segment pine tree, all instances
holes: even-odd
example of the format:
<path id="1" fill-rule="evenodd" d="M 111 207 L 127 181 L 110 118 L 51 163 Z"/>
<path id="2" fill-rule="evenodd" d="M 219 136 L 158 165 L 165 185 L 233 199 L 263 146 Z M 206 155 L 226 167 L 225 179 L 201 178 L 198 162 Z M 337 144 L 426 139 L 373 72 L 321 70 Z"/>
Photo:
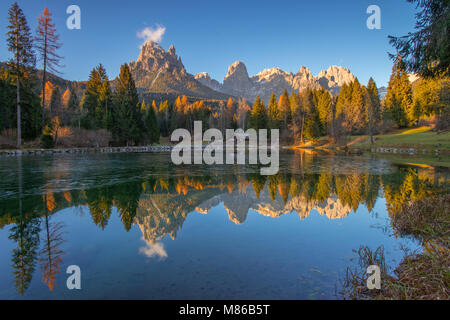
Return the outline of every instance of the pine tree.
<path id="1" fill-rule="evenodd" d="M 405 127 L 414 122 L 412 100 L 412 88 L 405 70 L 405 66 L 400 55 L 397 55 L 397 58 L 394 64 L 391 75 L 385 100 L 385 104 L 388 114 L 399 127 Z"/>
<path id="2" fill-rule="evenodd" d="M 159 118 L 159 127 L 163 136 L 168 136 L 171 130 L 175 130 L 175 129 L 180 127 L 184 127 L 186 118 L 183 111 L 178 112 L 174 114 L 174 110 L 171 110 L 170 106 L 167 100 L 161 101 L 158 112 Z M 180 106 L 180 110 L 184 110 L 182 106 Z M 174 128 L 171 128 L 172 123 L 174 126 Z M 173 118 L 173 123 L 172 121 Z"/>
<path id="3" fill-rule="evenodd" d="M 279 129 L 281 128 L 282 116 L 279 110 L 279 108 L 276 96 L 274 92 L 273 92 L 268 105 L 268 115 L 269 127 L 272 129 Z"/>
<path id="4" fill-rule="evenodd" d="M 291 122 L 289 128 L 294 139 L 296 142 L 299 138 L 302 144 L 302 131 L 304 123 L 304 112 L 300 96 L 296 92 L 292 92 L 290 99 L 291 113 Z"/>
<path id="5" fill-rule="evenodd" d="M 49 108 L 50 106 L 50 114 L 58 114 L 60 110 L 62 103 L 61 96 L 61 92 L 59 86 L 55 86 L 51 94 Z"/>
<path id="6" fill-rule="evenodd" d="M 417 119 L 421 116 L 435 116 L 435 130 L 446 130 L 450 125 L 450 77 L 446 78 L 438 79 L 422 79 L 416 86 L 413 95 L 413 101 L 414 111 Z"/>
<path id="7" fill-rule="evenodd" d="M 21 127 L 21 106 L 20 85 L 25 71 L 35 68 L 35 57 L 32 45 L 32 37 L 25 17 L 22 10 L 21 11 L 16 1 L 8 11 L 9 17 L 9 21 L 7 37 L 8 50 L 12 52 L 15 57 L 8 62 L 16 79 L 17 111 L 17 147 L 21 148 L 21 140 L 22 136 Z"/>
<path id="8" fill-rule="evenodd" d="M 286 89 L 284 89 L 284 93 L 280 96 L 278 104 L 280 115 L 283 122 L 283 127 L 286 128 L 288 124 L 290 116 L 290 106 L 288 93 Z"/>
<path id="9" fill-rule="evenodd" d="M 301 136 L 301 141 L 303 141 L 303 136 L 311 140 L 314 140 L 320 136 L 320 121 L 318 112 L 314 102 L 314 98 L 313 91 L 308 87 L 303 93 L 302 98 L 302 105 L 304 106 L 305 114 L 303 121 Z"/>
<path id="10" fill-rule="evenodd" d="M 331 96 L 329 92 L 322 88 L 318 89 L 320 90 L 314 90 L 315 100 L 315 104 L 316 104 L 319 116 L 320 122 L 321 133 L 324 135 L 327 133 L 327 129 L 329 124 L 331 121 Z"/>
<path id="11" fill-rule="evenodd" d="M 230 97 L 227 102 L 226 108 L 225 121 L 226 129 L 233 128 L 233 117 L 235 113 L 235 108 L 234 103 L 231 97 Z"/>
<path id="12" fill-rule="evenodd" d="M 418 73 L 425 78 L 446 77 L 450 77 L 450 38 L 449 34 L 450 22 L 450 2 L 447 0 L 434 0 L 430 1 L 418 0 L 407 0 L 411 3 L 416 3 L 416 9 L 422 9 L 416 13 L 416 21 L 415 32 L 411 32 L 402 37 L 398 37 L 389 36 L 390 42 L 405 59 L 407 70 L 411 72 Z M 392 59 L 396 59 L 395 55 L 390 55 Z"/>
<path id="13" fill-rule="evenodd" d="M 107 130 L 112 130 L 113 125 L 112 106 L 112 95 L 108 78 L 105 71 L 103 75 L 101 72 L 102 78 L 102 83 L 99 89 L 98 102 L 98 106 L 96 112 L 96 116 L 98 123 L 98 127 L 109 129 Z M 103 72 L 103 66 L 101 66 Z"/>
<path id="14" fill-rule="evenodd" d="M 124 143 L 128 146 L 130 142 L 138 143 L 141 137 L 141 132 L 140 128 L 142 128 L 141 120 L 139 110 L 139 100 L 137 90 L 133 79 L 129 69 L 128 64 L 123 64 L 120 69 L 120 74 L 116 81 L 117 84 L 116 89 L 115 98 L 114 129 L 114 135 L 118 141 Z"/>
<path id="15" fill-rule="evenodd" d="M 157 120 L 155 112 L 153 107 L 147 107 L 145 106 L 145 102 L 143 100 L 141 110 L 144 114 L 144 121 L 143 121 L 146 134 L 150 143 L 158 143 L 159 141 L 160 135 L 160 131 Z"/>
<path id="16" fill-rule="evenodd" d="M 90 74 L 86 87 L 86 92 L 83 107 L 87 112 L 85 117 L 84 126 L 91 128 L 106 128 L 111 130 L 113 125 L 112 104 L 112 95 L 106 71 L 102 64 L 93 69 Z"/>
<path id="17" fill-rule="evenodd" d="M 267 112 L 263 101 L 261 101 L 259 96 L 257 96 L 253 105 L 253 107 L 251 113 L 250 121 L 250 125 L 252 128 L 257 130 L 262 129 L 267 129 Z"/>
<path id="18" fill-rule="evenodd" d="M 365 109 L 363 91 L 361 85 L 356 78 L 352 83 L 353 88 L 352 89 L 352 93 L 350 105 L 350 109 L 348 111 L 349 127 L 353 133 L 361 133 L 365 127 L 367 122 Z"/>
<path id="19" fill-rule="evenodd" d="M 366 109 L 368 121 L 368 128 L 370 139 L 371 144 L 374 144 L 373 136 L 376 124 L 379 119 L 380 115 L 380 101 L 377 87 L 372 77 L 368 81 L 367 89 L 368 99 L 366 97 Z"/>
<path id="20" fill-rule="evenodd" d="M 342 122 L 343 129 L 348 133 L 352 130 L 350 129 L 347 124 L 349 122 L 348 117 L 349 119 L 348 111 L 350 110 L 350 106 L 352 98 L 352 92 L 353 86 L 350 84 L 344 83 L 341 89 L 337 98 L 336 105 L 336 121 L 339 122 L 339 126 Z M 339 131 L 337 127 L 335 132 Z"/>
<path id="21" fill-rule="evenodd" d="M 46 100 L 45 89 L 46 79 L 48 70 L 54 73 L 59 73 L 58 69 L 60 66 L 59 62 L 63 58 L 56 53 L 56 50 L 60 48 L 62 45 L 59 41 L 59 37 L 56 33 L 55 25 L 52 21 L 52 15 L 46 7 L 38 20 L 38 26 L 36 32 L 35 40 L 36 48 L 43 62 L 42 96 L 42 125 L 44 124 L 45 112 L 45 98 Z"/>
<path id="22" fill-rule="evenodd" d="M 67 105 L 68 110 L 72 111 L 72 112 L 76 110 L 79 106 L 79 103 L 77 95 L 75 91 L 74 90 L 70 90 L 70 96 Z"/>

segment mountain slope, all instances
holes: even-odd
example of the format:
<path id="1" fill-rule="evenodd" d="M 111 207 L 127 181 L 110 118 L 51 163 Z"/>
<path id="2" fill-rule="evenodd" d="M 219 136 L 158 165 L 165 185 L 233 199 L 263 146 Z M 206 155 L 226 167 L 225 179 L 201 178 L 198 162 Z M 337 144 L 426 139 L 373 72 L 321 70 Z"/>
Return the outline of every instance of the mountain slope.
<path id="1" fill-rule="evenodd" d="M 211 99 L 227 99 L 230 95 L 218 92 L 198 82 L 192 75 L 187 72 L 180 58 L 176 54 L 175 49 L 172 45 L 167 52 L 155 42 L 149 41 L 142 46 L 140 54 L 137 60 L 130 63 L 130 70 L 135 80 L 137 88 L 144 93 L 163 93 L 183 95 L 200 98 Z"/>

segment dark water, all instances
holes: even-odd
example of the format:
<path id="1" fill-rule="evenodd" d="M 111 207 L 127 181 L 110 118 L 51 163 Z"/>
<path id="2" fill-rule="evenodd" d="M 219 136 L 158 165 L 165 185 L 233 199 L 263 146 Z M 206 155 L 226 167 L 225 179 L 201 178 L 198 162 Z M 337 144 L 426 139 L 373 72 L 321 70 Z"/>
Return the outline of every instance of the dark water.
<path id="1" fill-rule="evenodd" d="M 405 253 L 422 249 L 419 241 L 411 237 L 399 237 L 391 225 L 391 219 L 398 207 L 413 197 L 425 196 L 434 190 L 448 187 L 448 169 L 399 165 L 386 160 L 301 153 L 280 154 L 280 172 L 276 176 L 260 177 L 258 168 L 249 166 L 173 166 L 169 154 L 115 154 L 0 158 L 0 299 L 91 299 L 217 299 L 335 299 L 347 267 L 355 263 L 355 250 L 364 245 L 374 249 L 383 245 L 387 264 L 393 269 L 399 264 Z M 68 265 L 78 265 L 81 270 L 81 290 L 68 290 L 66 284 Z"/>

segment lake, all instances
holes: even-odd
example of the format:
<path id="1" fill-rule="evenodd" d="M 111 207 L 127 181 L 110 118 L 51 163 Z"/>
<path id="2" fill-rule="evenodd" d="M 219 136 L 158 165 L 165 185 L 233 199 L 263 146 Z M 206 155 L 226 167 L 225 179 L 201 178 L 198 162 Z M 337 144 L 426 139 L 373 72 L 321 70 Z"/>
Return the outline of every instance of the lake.
<path id="1" fill-rule="evenodd" d="M 359 263 L 355 251 L 365 245 L 374 250 L 381 246 L 391 273 L 406 254 L 423 250 L 420 241 L 412 237 L 400 237 L 390 223 L 398 208 L 412 197 L 448 187 L 449 169 L 400 164 L 385 159 L 362 156 L 341 156 L 308 152 L 285 152 L 280 155 L 280 172 L 274 176 L 260 176 L 258 166 L 240 166 L 172 165 L 169 153 L 92 154 L 9 157 L 0 157 L 0 299 L 340 299 L 339 292 L 347 268 Z M 75 264 L 81 269 L 81 290 L 68 290 L 66 268 Z"/>

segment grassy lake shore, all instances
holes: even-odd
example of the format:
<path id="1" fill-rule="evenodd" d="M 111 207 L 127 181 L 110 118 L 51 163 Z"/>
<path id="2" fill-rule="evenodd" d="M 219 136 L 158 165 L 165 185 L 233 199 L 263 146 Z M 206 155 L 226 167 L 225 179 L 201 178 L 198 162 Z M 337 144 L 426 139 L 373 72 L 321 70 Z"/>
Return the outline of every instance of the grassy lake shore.
<path id="1" fill-rule="evenodd" d="M 361 136 L 352 136 L 348 137 L 348 141 L 345 145 L 337 146 L 329 142 L 328 138 L 324 137 L 315 142 L 308 142 L 302 145 L 289 146 L 290 149 L 317 150 L 330 151 L 354 154 L 368 154 L 388 159 L 400 163 L 417 165 L 450 167 L 450 131 L 444 132 L 433 132 L 431 127 L 418 127 L 420 128 L 398 130 L 388 134 L 383 134 L 374 136 L 374 144 L 371 144 L 369 136 L 365 135 Z"/>

